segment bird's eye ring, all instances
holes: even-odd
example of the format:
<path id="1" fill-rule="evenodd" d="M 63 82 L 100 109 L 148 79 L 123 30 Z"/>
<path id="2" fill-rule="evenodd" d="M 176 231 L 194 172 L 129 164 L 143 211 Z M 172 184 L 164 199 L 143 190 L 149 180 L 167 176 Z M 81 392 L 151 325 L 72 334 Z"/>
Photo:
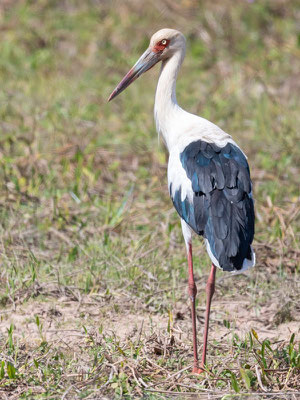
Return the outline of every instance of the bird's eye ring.
<path id="1" fill-rule="evenodd" d="M 170 40 L 166 39 L 162 39 L 162 40 L 157 42 L 157 44 L 153 47 L 153 51 L 156 52 L 163 52 L 169 44 L 170 42 Z"/>

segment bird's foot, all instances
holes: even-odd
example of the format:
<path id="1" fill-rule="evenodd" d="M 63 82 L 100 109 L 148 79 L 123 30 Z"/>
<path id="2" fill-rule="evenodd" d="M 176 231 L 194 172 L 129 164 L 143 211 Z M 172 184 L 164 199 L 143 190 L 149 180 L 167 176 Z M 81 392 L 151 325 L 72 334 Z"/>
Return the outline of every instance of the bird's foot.
<path id="1" fill-rule="evenodd" d="M 197 367 L 199 366 L 194 366 L 193 369 L 192 373 L 195 374 L 201 374 L 205 372 L 205 370 L 203 366 Z"/>

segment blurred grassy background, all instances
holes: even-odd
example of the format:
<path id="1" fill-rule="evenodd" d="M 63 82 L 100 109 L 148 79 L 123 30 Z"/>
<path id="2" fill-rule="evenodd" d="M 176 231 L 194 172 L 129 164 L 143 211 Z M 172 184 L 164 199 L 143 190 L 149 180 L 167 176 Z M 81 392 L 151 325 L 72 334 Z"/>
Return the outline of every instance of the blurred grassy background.
<path id="1" fill-rule="evenodd" d="M 41 396 L 60 396 L 71 385 L 77 384 L 77 379 L 63 378 L 65 371 L 83 373 L 70 351 L 61 350 L 61 371 L 41 372 L 45 366 L 25 363 L 24 358 L 31 351 L 40 353 L 40 343 L 30 343 L 31 330 L 13 317 L 26 314 L 39 333 L 43 317 L 37 317 L 37 304 L 55 304 L 63 296 L 81 305 L 83 298 L 93 299 L 98 294 L 103 301 L 95 322 L 78 313 L 71 322 L 80 330 L 83 324 L 95 328 L 113 318 L 128 314 L 163 315 L 166 320 L 186 298 L 185 288 L 187 273 L 179 220 L 168 197 L 166 179 L 166 156 L 163 146 L 158 143 L 153 121 L 153 104 L 158 68 L 152 70 L 136 82 L 112 103 L 107 104 L 107 96 L 148 45 L 149 38 L 158 28 L 169 27 L 181 30 L 187 38 L 187 55 L 178 80 L 177 97 L 181 107 L 211 120 L 233 136 L 249 157 L 256 201 L 256 235 L 257 269 L 247 278 L 236 278 L 221 288 L 222 296 L 229 299 L 242 295 L 258 308 L 267 302 L 289 307 L 291 320 L 300 315 L 295 299 L 299 298 L 299 120 L 299 72 L 300 38 L 296 26 L 299 14 L 296 1 L 197 1 L 191 0 L 142 2 L 137 0 L 117 1 L 2 0 L 0 4 L 0 130 L 0 247 L 1 255 L 0 292 L 2 331 L 3 370 L 0 374 L 7 388 L 6 395 L 30 396 L 28 387 L 39 386 Z M 94 390 L 109 382 L 100 392 L 111 396 L 138 395 L 139 386 L 122 375 L 112 386 L 109 380 L 110 369 L 99 360 L 107 350 L 94 350 L 93 361 L 86 359 L 85 373 L 92 374 L 104 365 L 97 379 L 89 383 L 89 374 L 83 391 L 77 386 L 81 398 L 94 395 Z M 204 280 L 210 262 L 200 241 L 194 254 L 197 276 Z M 5 324 L 11 324 L 16 336 L 10 348 Z M 36 368 L 43 377 L 29 382 L 31 368 Z M 16 354 L 16 343 L 28 343 L 26 352 Z M 58 361 L 52 354 L 47 363 L 57 365 Z M 16 377 L 10 376 L 8 365 L 13 365 Z M 50 324 L 48 315 L 44 315 L 44 328 Z M 253 390 L 260 390 L 258 381 L 253 381 Z M 43 337 L 42 342 L 50 346 L 49 338 Z M 204 293 L 199 293 L 200 303 L 204 300 Z M 177 368 L 175 362 L 165 368 Z M 189 318 L 184 322 L 188 331 Z"/>

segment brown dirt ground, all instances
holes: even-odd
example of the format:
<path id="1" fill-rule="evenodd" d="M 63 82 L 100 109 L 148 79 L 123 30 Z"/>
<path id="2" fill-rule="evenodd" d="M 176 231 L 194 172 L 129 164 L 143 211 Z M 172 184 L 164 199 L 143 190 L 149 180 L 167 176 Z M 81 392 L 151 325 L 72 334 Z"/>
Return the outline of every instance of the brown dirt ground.
<path id="1" fill-rule="evenodd" d="M 135 337 L 139 335 L 148 335 L 154 332 L 158 334 L 162 331 L 166 332 L 169 318 L 168 314 L 161 314 L 147 313 L 143 309 L 139 310 L 136 304 L 133 311 L 129 299 L 120 297 L 116 301 L 121 307 L 116 314 L 114 307 L 115 302 L 98 295 L 81 295 L 79 300 L 72 300 L 67 296 L 63 295 L 50 301 L 32 300 L 16 306 L 15 310 L 11 307 L 1 311 L 1 324 L 0 331 L 2 338 L 5 338 L 10 325 L 14 324 L 14 334 L 28 344 L 40 341 L 41 335 L 49 342 L 64 341 L 68 347 L 71 343 L 76 346 L 85 338 L 84 325 L 90 332 L 102 326 L 103 332 L 117 336 L 122 341 L 129 337 Z M 254 327 L 261 340 L 268 338 L 279 341 L 288 339 L 292 333 L 299 337 L 300 330 L 299 315 L 299 310 L 294 308 L 291 316 L 292 320 L 278 324 L 278 311 L 282 305 L 279 298 L 271 298 L 261 309 L 249 304 L 249 300 L 225 300 L 217 297 L 213 300 L 210 330 L 210 340 L 215 339 L 219 341 L 229 335 L 232 331 L 242 337 Z M 173 334 L 187 345 L 191 339 L 191 325 L 188 298 L 186 302 L 177 302 L 173 310 Z M 198 314 L 199 340 L 200 342 L 204 319 L 204 305 L 198 305 Z M 35 315 L 39 316 L 42 326 L 42 333 L 40 333 L 35 320 Z M 223 319 L 230 320 L 231 329 L 226 328 L 223 323 Z"/>

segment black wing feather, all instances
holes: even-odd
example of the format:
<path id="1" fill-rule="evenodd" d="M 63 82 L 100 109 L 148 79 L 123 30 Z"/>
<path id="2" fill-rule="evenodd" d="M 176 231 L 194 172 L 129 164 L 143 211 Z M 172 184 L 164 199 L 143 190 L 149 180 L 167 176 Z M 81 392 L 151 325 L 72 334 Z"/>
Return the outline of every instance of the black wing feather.
<path id="1" fill-rule="evenodd" d="M 189 144 L 180 155 L 180 159 L 188 177 L 191 181 L 194 194 L 192 203 L 187 199 L 181 201 L 181 189 L 174 194 L 170 186 L 170 191 L 174 205 L 180 215 L 196 233 L 203 236 L 208 240 L 212 253 L 218 261 L 221 268 L 228 271 L 241 270 L 245 258 L 251 259 L 251 250 L 250 246 L 253 240 L 254 232 L 254 207 L 251 192 L 251 183 L 249 167 L 245 156 L 238 147 L 230 143 L 223 147 L 200 140 Z"/>

